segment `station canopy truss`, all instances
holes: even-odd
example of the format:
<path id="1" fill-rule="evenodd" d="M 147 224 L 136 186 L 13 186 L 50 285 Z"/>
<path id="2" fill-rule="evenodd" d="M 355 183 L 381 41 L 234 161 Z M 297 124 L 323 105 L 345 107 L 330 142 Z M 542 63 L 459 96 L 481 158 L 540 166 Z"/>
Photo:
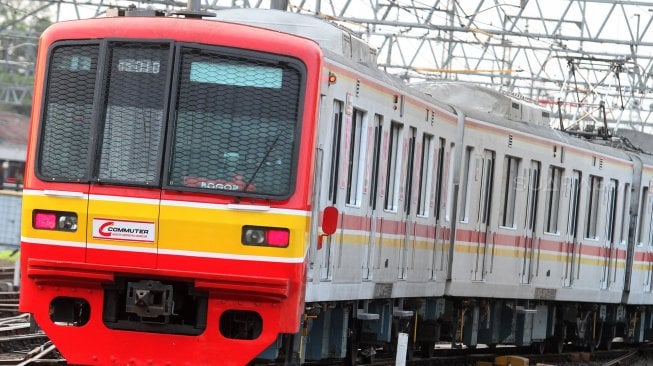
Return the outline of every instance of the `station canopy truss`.
<path id="1" fill-rule="evenodd" d="M 201 8 L 217 12 L 227 8 L 271 8 L 316 15 L 347 28 L 377 49 L 379 67 L 409 82 L 426 82 L 459 81 L 477 83 L 508 93 L 519 95 L 548 107 L 553 113 L 552 126 L 558 128 L 588 130 L 604 125 L 604 118 L 612 129 L 633 129 L 653 134 L 653 2 L 616 0 L 201 0 Z M 31 72 L 38 35 L 17 32 L 16 23 L 0 20 L 0 66 L 13 77 L 0 79 L 0 103 L 18 103 L 31 95 Z M 0 7 L 14 7 L 19 19 L 46 18 L 56 21 L 103 16 L 107 8 L 134 5 L 169 11 L 185 9 L 187 1 L 56 0 L 44 1 L 0 0 Z"/>

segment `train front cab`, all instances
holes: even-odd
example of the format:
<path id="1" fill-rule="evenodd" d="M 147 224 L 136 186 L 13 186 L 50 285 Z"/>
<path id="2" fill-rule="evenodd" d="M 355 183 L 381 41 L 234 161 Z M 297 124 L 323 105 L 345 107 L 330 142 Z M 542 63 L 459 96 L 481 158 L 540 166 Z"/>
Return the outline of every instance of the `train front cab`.
<path id="1" fill-rule="evenodd" d="M 279 333 L 297 333 L 304 297 L 306 234 L 311 226 L 311 179 L 313 163 L 316 109 L 322 56 L 315 42 L 250 27 L 194 19 L 124 18 L 98 19 L 57 24 L 44 33 L 40 42 L 22 216 L 22 281 L 20 309 L 30 313 L 71 364 L 245 364 L 276 340 Z"/>

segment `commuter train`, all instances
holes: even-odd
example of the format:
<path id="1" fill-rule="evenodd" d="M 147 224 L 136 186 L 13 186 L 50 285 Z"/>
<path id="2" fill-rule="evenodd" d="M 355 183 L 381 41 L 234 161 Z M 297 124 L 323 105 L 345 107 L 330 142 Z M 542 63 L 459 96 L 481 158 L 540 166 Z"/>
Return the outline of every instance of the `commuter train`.
<path id="1" fill-rule="evenodd" d="M 567 133 L 549 128 L 549 112 L 527 100 L 470 85 L 438 83 L 411 86 L 376 69 L 376 53 L 359 39 L 331 23 L 309 16 L 269 10 L 223 10 L 213 20 L 192 12 L 170 17 L 156 11 L 131 9 L 103 18 L 57 23 L 44 32 L 39 43 L 22 215 L 20 310 L 30 312 L 70 364 L 188 365 L 245 365 L 256 359 L 295 364 L 316 361 L 355 364 L 368 361 L 380 353 L 393 353 L 400 333 L 407 333 L 409 353 L 430 356 L 439 341 L 464 346 L 509 344 L 561 351 L 566 345 L 587 348 L 609 347 L 617 336 L 630 343 L 651 339 L 653 328 L 653 220 L 653 158 L 603 130 L 599 133 Z"/>

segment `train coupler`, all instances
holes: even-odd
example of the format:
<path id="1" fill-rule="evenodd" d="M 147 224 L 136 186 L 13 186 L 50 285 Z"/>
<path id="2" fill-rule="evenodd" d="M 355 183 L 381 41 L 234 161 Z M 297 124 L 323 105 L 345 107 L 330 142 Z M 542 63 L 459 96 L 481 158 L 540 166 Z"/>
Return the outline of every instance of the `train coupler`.
<path id="1" fill-rule="evenodd" d="M 126 312 L 135 314 L 143 318 L 155 318 L 163 316 L 166 323 L 173 310 L 173 286 L 164 284 L 159 281 L 147 280 L 143 280 L 136 282 L 128 282 L 126 301 Z"/>

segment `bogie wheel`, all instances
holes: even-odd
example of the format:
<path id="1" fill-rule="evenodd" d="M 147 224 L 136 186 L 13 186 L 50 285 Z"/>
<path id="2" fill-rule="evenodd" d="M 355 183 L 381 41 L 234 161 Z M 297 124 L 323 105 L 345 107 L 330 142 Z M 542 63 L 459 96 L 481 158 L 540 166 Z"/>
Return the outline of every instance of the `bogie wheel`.
<path id="1" fill-rule="evenodd" d="M 604 350 L 608 350 L 608 351 L 612 350 L 613 345 L 613 341 L 616 334 L 616 326 L 613 324 L 609 324 L 605 326 L 605 327 L 601 341 L 600 347 Z"/>
<path id="2" fill-rule="evenodd" d="M 433 357 L 435 344 L 434 342 L 430 342 L 426 341 L 420 343 L 420 353 L 421 357 L 425 358 L 429 358 Z"/>
<path id="3" fill-rule="evenodd" d="M 612 350 L 613 342 L 613 338 L 611 337 L 606 337 L 608 338 L 604 338 L 601 343 L 601 349 L 607 350 L 608 351 Z"/>
<path id="4" fill-rule="evenodd" d="M 549 339 L 548 341 L 551 352 L 556 353 L 554 354 L 559 354 L 563 353 L 566 340 L 567 328 L 564 323 L 557 331 L 555 336 Z"/>
<path id="5" fill-rule="evenodd" d="M 593 321 L 590 317 L 590 321 L 586 322 L 588 323 L 586 335 L 587 342 L 586 342 L 589 352 L 593 352 L 594 350 L 598 349 L 601 343 L 603 331 L 604 322 L 600 320 Z M 593 315 L 596 316 L 596 314 Z"/>

